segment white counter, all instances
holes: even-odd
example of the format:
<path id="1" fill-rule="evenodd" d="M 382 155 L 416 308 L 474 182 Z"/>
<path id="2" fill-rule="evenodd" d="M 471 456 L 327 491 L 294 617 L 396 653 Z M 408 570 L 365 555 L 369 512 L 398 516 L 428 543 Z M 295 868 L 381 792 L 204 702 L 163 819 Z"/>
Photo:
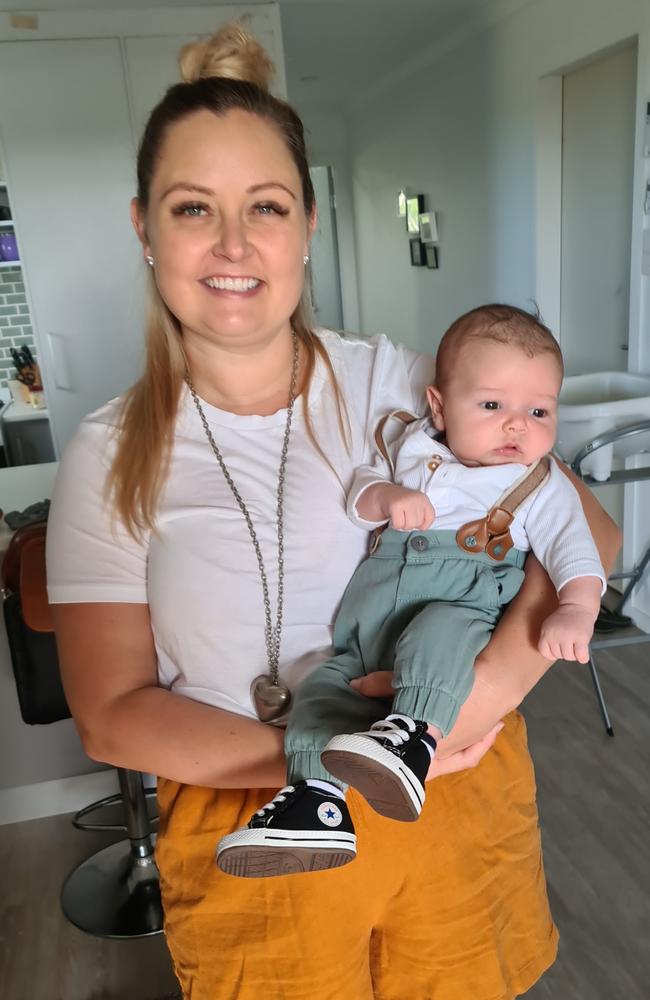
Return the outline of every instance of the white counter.
<path id="1" fill-rule="evenodd" d="M 0 417 L 4 422 L 13 422 L 29 420 L 38 420 L 49 419 L 48 408 L 34 408 L 31 404 L 24 401 L 10 400 L 1 412 Z"/>
<path id="2" fill-rule="evenodd" d="M 15 510 L 21 511 L 31 504 L 51 497 L 54 482 L 58 463 L 54 462 L 37 465 L 18 466 L 0 469 L 0 508 L 5 513 Z M 0 560 L 5 551 L 12 533 L 6 524 L 3 518 L 0 522 Z"/>

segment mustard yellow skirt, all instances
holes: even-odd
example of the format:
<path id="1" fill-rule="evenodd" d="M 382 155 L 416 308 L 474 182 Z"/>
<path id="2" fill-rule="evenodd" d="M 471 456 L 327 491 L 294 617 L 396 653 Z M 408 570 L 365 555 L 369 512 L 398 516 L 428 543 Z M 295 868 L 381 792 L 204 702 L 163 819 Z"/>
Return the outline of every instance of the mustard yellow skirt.
<path id="1" fill-rule="evenodd" d="M 347 866 L 329 871 L 255 880 L 223 875 L 213 863 L 218 839 L 248 822 L 252 812 L 271 799 L 277 790 L 215 790 L 186 786 L 165 780 L 158 782 L 161 819 L 157 849 L 169 947 L 186 1000 L 509 1000 L 526 992 L 555 959 L 558 937 L 548 907 L 535 800 L 535 781 L 522 717 L 513 712 L 492 749 L 475 769 L 435 780 L 428 785 L 426 805 L 417 823 L 400 823 L 380 817 L 353 791 L 347 796 L 358 839 L 358 858 Z"/>

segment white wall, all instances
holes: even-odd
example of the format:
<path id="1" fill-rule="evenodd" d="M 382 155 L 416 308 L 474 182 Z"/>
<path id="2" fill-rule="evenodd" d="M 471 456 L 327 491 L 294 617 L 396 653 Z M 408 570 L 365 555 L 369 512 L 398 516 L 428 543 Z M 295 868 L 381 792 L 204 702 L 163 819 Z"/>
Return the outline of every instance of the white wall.
<path id="1" fill-rule="evenodd" d="M 435 346 L 447 325 L 458 313 L 482 301 L 497 299 L 525 305 L 535 297 L 535 127 L 538 80 L 639 33 L 639 80 L 646 99 L 650 99 L 650 4 L 641 0 L 537 0 L 466 42 L 392 88 L 348 110 L 348 123 L 355 202 L 355 230 L 358 252 L 360 317 L 363 332 L 381 330 L 421 348 Z M 410 267 L 406 235 L 393 207 L 398 190 L 403 187 L 428 196 L 428 206 L 440 214 L 440 269 L 436 272 Z M 637 286 L 631 292 L 643 300 L 647 316 L 648 291 Z M 637 161 L 637 185 L 641 167 Z"/>

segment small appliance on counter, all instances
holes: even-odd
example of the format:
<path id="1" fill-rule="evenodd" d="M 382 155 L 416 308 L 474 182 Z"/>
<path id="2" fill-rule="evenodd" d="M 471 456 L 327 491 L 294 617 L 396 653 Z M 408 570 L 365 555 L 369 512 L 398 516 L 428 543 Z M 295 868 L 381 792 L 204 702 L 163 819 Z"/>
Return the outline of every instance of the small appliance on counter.
<path id="1" fill-rule="evenodd" d="M 19 256 L 16 238 L 14 233 L 9 230 L 5 231 L 0 231 L 0 260 L 7 262 L 19 261 Z"/>

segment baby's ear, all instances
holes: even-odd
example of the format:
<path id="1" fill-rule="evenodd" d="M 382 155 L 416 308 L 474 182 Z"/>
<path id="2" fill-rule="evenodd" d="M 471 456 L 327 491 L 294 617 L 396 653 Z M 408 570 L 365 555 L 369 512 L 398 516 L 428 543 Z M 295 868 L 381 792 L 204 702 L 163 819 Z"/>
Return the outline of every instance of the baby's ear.
<path id="1" fill-rule="evenodd" d="M 445 430 L 443 399 L 440 390 L 434 386 L 429 386 L 426 392 L 428 404 L 430 408 L 433 423 L 436 430 L 441 431 Z"/>

